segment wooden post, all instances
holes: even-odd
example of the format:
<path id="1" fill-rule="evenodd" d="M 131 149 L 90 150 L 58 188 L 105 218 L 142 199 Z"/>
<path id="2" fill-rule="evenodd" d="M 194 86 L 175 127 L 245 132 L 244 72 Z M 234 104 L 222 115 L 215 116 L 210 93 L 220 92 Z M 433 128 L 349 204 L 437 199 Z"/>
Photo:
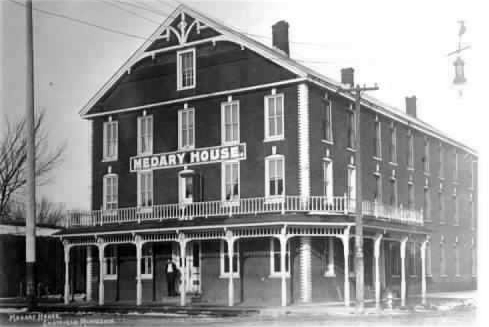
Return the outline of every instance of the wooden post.
<path id="1" fill-rule="evenodd" d="M 86 250 L 86 301 L 88 302 L 92 300 L 92 292 L 93 294 L 92 285 L 92 281 L 93 263 L 92 250 L 92 246 L 88 245 Z"/>
<path id="2" fill-rule="evenodd" d="M 229 269 L 228 280 L 228 306 L 233 306 L 234 304 L 234 293 L 233 272 L 233 264 L 234 246 L 235 238 L 234 240 L 233 234 L 231 230 L 226 231 L 226 238 L 228 250 L 228 258 L 229 266 L 228 264 Z"/>
<path id="3" fill-rule="evenodd" d="M 401 269 L 401 305 L 403 308 L 406 304 L 406 268 L 405 261 L 406 249 L 406 245 L 408 238 L 409 237 L 405 237 L 401 240 L 400 245 Z"/>
<path id="4" fill-rule="evenodd" d="M 349 272 L 349 242 L 350 230 L 351 226 L 349 226 L 345 228 L 345 232 L 342 238 L 344 254 L 344 298 L 345 306 L 349 307 L 350 303 L 350 293 Z"/>
<path id="5" fill-rule="evenodd" d="M 380 304 L 381 290 L 380 283 L 380 253 L 382 237 L 384 237 L 380 234 L 376 236 L 374 243 L 374 248 L 375 270 L 375 295 L 376 305 L 377 309 L 380 309 Z"/>
<path id="6" fill-rule="evenodd" d="M 284 306 L 283 307 L 287 306 L 287 300 L 286 279 L 287 272 L 286 269 L 286 257 L 287 243 L 287 239 L 285 235 L 285 228 L 283 228 L 282 233 L 279 238 L 280 242 L 280 247 L 281 251 L 280 253 L 281 275 L 281 306 Z"/>
<path id="7" fill-rule="evenodd" d="M 142 304 L 142 289 L 141 270 L 142 250 L 143 244 L 141 240 L 141 236 L 140 235 L 136 235 L 135 239 L 136 253 L 136 305 L 139 306 Z"/>
<path id="8" fill-rule="evenodd" d="M 421 255 L 421 288 L 422 304 L 426 306 L 426 246 L 427 248 L 428 239 L 427 239 L 422 242 L 420 249 Z"/>
<path id="9" fill-rule="evenodd" d="M 64 304 L 69 304 L 70 288 L 70 277 L 69 271 L 70 264 L 69 266 L 70 260 L 70 253 L 71 245 L 66 241 L 62 243 L 64 243 L 64 253 L 65 273 L 64 294 Z"/>
<path id="10" fill-rule="evenodd" d="M 186 302 L 186 247 L 187 241 L 184 234 L 180 232 L 179 236 L 179 240 L 178 240 L 180 252 L 181 260 L 182 263 L 180 271 L 181 278 L 180 291 L 180 306 L 185 306 Z"/>
<path id="11" fill-rule="evenodd" d="M 101 241 L 100 240 L 98 245 L 99 253 L 99 301 L 99 305 L 104 305 L 104 270 L 105 258 L 104 259 L 105 252 L 104 254 L 106 244 Z"/>

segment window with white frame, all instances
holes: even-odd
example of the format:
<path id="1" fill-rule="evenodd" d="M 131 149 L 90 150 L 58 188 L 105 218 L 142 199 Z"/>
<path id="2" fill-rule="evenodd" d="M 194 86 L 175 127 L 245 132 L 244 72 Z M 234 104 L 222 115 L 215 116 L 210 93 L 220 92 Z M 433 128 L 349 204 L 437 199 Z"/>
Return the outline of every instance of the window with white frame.
<path id="1" fill-rule="evenodd" d="M 425 256 L 426 264 L 426 274 L 427 276 L 431 276 L 432 274 L 432 262 L 431 247 L 431 243 L 428 242 L 426 245 L 426 258 Z"/>
<path id="2" fill-rule="evenodd" d="M 459 173 L 458 152 L 456 148 L 454 151 L 454 176 L 453 178 L 454 182 L 457 182 Z"/>
<path id="3" fill-rule="evenodd" d="M 390 179 L 390 200 L 389 202 L 391 206 L 397 207 L 398 203 L 398 197 L 397 180 L 395 176 L 392 176 Z"/>
<path id="4" fill-rule="evenodd" d="M 454 244 L 455 264 L 455 276 L 458 277 L 461 275 L 460 258 L 460 247 L 458 243 L 458 240 L 456 240 L 456 242 Z"/>
<path id="5" fill-rule="evenodd" d="M 285 194 L 285 187 L 284 164 L 284 157 L 281 155 L 273 155 L 265 158 L 265 193 L 267 198 L 282 198 Z"/>
<path id="6" fill-rule="evenodd" d="M 112 246 L 107 247 L 106 252 L 105 258 L 104 279 L 111 280 L 117 279 L 117 246 L 112 245 Z"/>
<path id="7" fill-rule="evenodd" d="M 332 110 L 332 103 L 329 99 L 324 99 L 322 104 L 323 106 L 323 122 L 322 131 L 324 141 L 333 142 Z"/>
<path id="8" fill-rule="evenodd" d="M 137 185 L 138 203 L 138 207 L 149 207 L 153 205 L 153 171 L 140 171 L 137 175 Z"/>
<path id="9" fill-rule="evenodd" d="M 408 133 L 408 164 L 408 168 L 414 169 L 414 156 L 415 158 L 414 151 L 414 136 L 412 130 L 409 130 Z"/>
<path id="10" fill-rule="evenodd" d="M 444 178 L 445 165 L 444 152 L 444 148 L 442 144 L 440 142 L 439 149 L 439 178 L 442 179 Z"/>
<path id="11" fill-rule="evenodd" d="M 476 276 L 477 274 L 477 256 L 476 247 L 474 239 L 472 239 L 471 254 L 471 270 L 472 276 Z"/>
<path id="12" fill-rule="evenodd" d="M 142 250 L 141 267 L 141 278 L 146 279 L 152 279 L 153 277 L 153 255 L 152 246 L 150 245 L 145 245 L 147 246 L 143 246 Z"/>
<path id="13" fill-rule="evenodd" d="M 426 221 L 431 221 L 431 206 L 430 189 L 428 185 L 427 184 L 424 188 L 424 205 L 423 209 L 424 219 Z"/>
<path id="14" fill-rule="evenodd" d="M 138 118 L 138 127 L 137 125 L 138 138 L 137 149 L 138 155 L 144 155 L 153 153 L 153 115 L 145 115 Z"/>
<path id="15" fill-rule="evenodd" d="M 446 256 L 445 245 L 443 239 L 442 239 L 440 243 L 440 276 L 445 277 L 447 276 L 446 267 Z"/>
<path id="16" fill-rule="evenodd" d="M 220 247 L 220 277 L 229 277 L 230 270 L 229 263 L 228 242 L 224 240 L 221 240 Z M 240 265 L 239 260 L 239 242 L 234 242 L 232 258 L 232 274 L 233 278 L 239 278 Z"/>
<path id="17" fill-rule="evenodd" d="M 239 105 L 239 101 L 229 101 L 221 104 L 221 116 L 222 124 L 221 122 L 222 140 L 222 144 L 234 144 L 239 143 L 240 137 L 240 120 L 239 116 L 240 114 Z"/>
<path id="18" fill-rule="evenodd" d="M 347 192 L 348 198 L 350 201 L 352 205 L 353 205 L 356 198 L 356 167 L 352 165 L 347 166 Z"/>
<path id="19" fill-rule="evenodd" d="M 453 218 L 454 216 L 454 225 L 457 226 L 459 225 L 459 199 L 457 196 L 457 190 L 458 189 L 454 188 L 452 198 L 453 203 L 454 207 Z"/>
<path id="20" fill-rule="evenodd" d="M 397 130 L 395 125 L 393 124 L 395 123 L 391 123 L 390 130 L 390 144 L 389 146 L 390 158 L 389 158 L 391 163 L 397 163 Z"/>
<path id="21" fill-rule="evenodd" d="M 409 242 L 408 245 L 408 255 L 409 261 L 408 265 L 409 269 L 409 275 L 412 276 L 416 276 L 418 271 L 418 261 L 417 246 L 415 242 Z"/>
<path id="22" fill-rule="evenodd" d="M 118 175 L 114 174 L 106 174 L 103 179 L 103 210 L 114 210 L 118 208 Z"/>
<path id="23" fill-rule="evenodd" d="M 270 241 L 270 277 L 281 277 L 281 254 L 280 241 L 276 238 L 271 238 Z M 287 242 L 285 256 L 285 268 L 286 276 L 289 277 L 290 275 L 290 255 L 289 242 Z"/>
<path id="24" fill-rule="evenodd" d="M 110 120 L 103 123 L 103 161 L 110 161 L 117 160 L 118 154 L 118 122 L 116 121 Z"/>
<path id="25" fill-rule="evenodd" d="M 414 210 L 415 208 L 415 196 L 414 185 L 412 181 L 409 181 L 408 184 L 408 209 L 410 210 Z"/>
<path id="26" fill-rule="evenodd" d="M 425 137 L 424 142 L 424 171 L 426 174 L 429 173 L 430 167 L 430 145 L 429 141 L 427 137 Z"/>
<path id="27" fill-rule="evenodd" d="M 469 210 L 469 216 L 471 223 L 471 227 L 474 231 L 476 227 L 476 218 L 474 204 L 474 200 L 472 192 L 469 196 L 469 204 L 468 202 Z"/>
<path id="28" fill-rule="evenodd" d="M 195 112 L 194 108 L 187 108 L 178 111 L 178 139 L 179 149 L 189 149 L 194 148 L 195 144 Z"/>
<path id="29" fill-rule="evenodd" d="M 179 173 L 179 200 L 180 204 L 186 204 L 194 202 L 194 189 L 195 191 L 194 182 L 194 171 L 190 170 L 184 170 Z"/>
<path id="30" fill-rule="evenodd" d="M 374 185 L 375 189 L 374 190 L 374 199 L 375 203 L 380 204 L 382 204 L 382 176 L 379 172 L 375 172 L 377 173 L 374 173 L 375 184 Z"/>
<path id="31" fill-rule="evenodd" d="M 445 210 L 445 203 L 443 187 L 441 184 L 438 195 L 439 210 L 440 218 L 440 224 L 442 224 L 446 223 Z"/>
<path id="32" fill-rule="evenodd" d="M 375 127 L 374 146 L 374 157 L 376 158 L 380 158 L 382 157 L 381 152 L 381 123 L 377 116 L 375 122 Z"/>
<path id="33" fill-rule="evenodd" d="M 271 140 L 282 139 L 284 136 L 284 94 L 274 94 L 272 95 L 265 96 L 265 140 Z"/>
<path id="34" fill-rule="evenodd" d="M 196 85 L 196 62 L 195 49 L 186 49 L 188 50 L 178 51 L 177 54 L 177 90 L 182 90 L 194 88 Z"/>
<path id="35" fill-rule="evenodd" d="M 346 111 L 347 117 L 347 147 L 351 149 L 355 149 L 356 136 L 355 115 L 353 110 L 351 109 L 350 109 Z"/>
<path id="36" fill-rule="evenodd" d="M 240 195 L 240 165 L 239 161 L 233 161 L 229 162 L 222 162 L 222 200 L 227 201 L 234 202 L 239 201 Z"/>
<path id="37" fill-rule="evenodd" d="M 400 244 L 397 242 L 389 242 L 389 251 L 391 258 L 390 263 L 391 261 L 391 273 L 393 277 L 399 277 L 401 274 L 401 270 L 400 249 Z"/>
<path id="38" fill-rule="evenodd" d="M 476 180 L 476 175 L 475 177 L 476 171 L 476 166 L 477 162 L 476 161 L 472 161 L 471 166 L 470 176 L 471 178 L 471 185 L 470 189 L 473 190 L 475 188 Z"/>
<path id="39" fill-rule="evenodd" d="M 332 200 L 333 198 L 333 171 L 332 167 L 333 163 L 332 162 L 329 158 L 325 158 L 324 160 L 323 158 L 323 195 L 327 198 L 325 199 Z"/>

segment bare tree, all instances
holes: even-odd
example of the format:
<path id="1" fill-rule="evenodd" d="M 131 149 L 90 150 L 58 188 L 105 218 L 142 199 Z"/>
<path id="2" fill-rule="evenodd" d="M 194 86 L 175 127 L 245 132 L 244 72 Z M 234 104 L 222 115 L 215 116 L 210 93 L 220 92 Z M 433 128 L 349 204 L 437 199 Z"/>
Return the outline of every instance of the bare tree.
<path id="1" fill-rule="evenodd" d="M 62 226 L 65 220 L 67 212 L 63 204 L 57 203 L 50 201 L 47 197 L 42 197 L 40 201 L 36 205 L 36 224 L 45 224 L 57 226 Z M 25 202 L 17 201 L 11 201 L 9 204 L 9 216 L 7 221 L 25 221 L 26 214 L 25 209 Z"/>
<path id="2" fill-rule="evenodd" d="M 0 140 L 0 217 L 9 215 L 9 204 L 12 198 L 26 183 L 26 145 L 25 132 L 26 124 L 25 120 L 21 120 L 15 123 L 10 122 L 7 118 L 3 134 Z M 45 111 L 43 110 L 36 116 L 35 125 L 36 171 L 36 181 L 39 186 L 49 181 L 49 173 L 59 165 L 65 151 L 65 145 L 59 146 L 51 150 L 48 143 L 47 134 L 43 129 L 45 118 Z"/>

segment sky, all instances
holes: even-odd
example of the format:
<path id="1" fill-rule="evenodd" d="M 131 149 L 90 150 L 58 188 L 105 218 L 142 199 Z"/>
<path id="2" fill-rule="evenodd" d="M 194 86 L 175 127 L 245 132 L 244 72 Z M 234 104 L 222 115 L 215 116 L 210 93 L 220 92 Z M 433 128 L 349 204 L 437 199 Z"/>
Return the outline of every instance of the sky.
<path id="1" fill-rule="evenodd" d="M 489 152 L 487 121 L 486 81 L 488 74 L 489 44 L 487 40 L 489 21 L 482 1 L 430 1 L 420 0 L 398 1 L 371 0 L 317 1 L 183 1 L 188 5 L 241 31 L 260 36 L 255 38 L 267 44 L 271 44 L 271 25 L 283 19 L 289 22 L 291 56 L 324 74 L 338 80 L 341 67 L 355 67 L 356 81 L 362 84 L 378 83 L 380 89 L 372 95 L 404 111 L 404 96 L 416 95 L 418 99 L 418 117 L 454 138 L 476 149 L 480 158 L 480 199 L 487 194 L 487 172 L 485 163 Z M 53 201 L 65 203 L 68 208 L 88 208 L 89 199 L 88 150 L 88 123 L 80 118 L 78 112 L 96 92 L 136 49 L 144 41 L 140 38 L 117 34 L 35 11 L 34 16 L 36 109 L 46 109 L 50 144 L 54 147 L 65 142 L 67 146 L 65 159 L 54 175 L 51 183 L 38 189 L 38 197 L 46 196 Z M 112 0 L 34 0 L 34 7 L 86 21 L 142 37 L 148 37 L 177 5 L 176 0 L 149 0 L 132 1 L 133 6 Z M 8 0 L 0 0 L 0 129 L 5 118 L 18 119 L 25 112 L 25 8 Z M 454 73 L 453 64 L 454 58 L 446 55 L 457 47 L 458 20 L 465 20 L 467 28 L 463 41 L 473 47 L 462 54 L 466 64 L 467 83 L 461 97 L 452 84 Z M 487 206 L 482 200 L 479 216 L 485 217 Z M 480 230 L 486 230 L 486 222 L 481 218 Z M 117 6 L 135 12 L 139 16 L 120 10 Z M 152 13 L 135 6 L 154 8 Z"/>

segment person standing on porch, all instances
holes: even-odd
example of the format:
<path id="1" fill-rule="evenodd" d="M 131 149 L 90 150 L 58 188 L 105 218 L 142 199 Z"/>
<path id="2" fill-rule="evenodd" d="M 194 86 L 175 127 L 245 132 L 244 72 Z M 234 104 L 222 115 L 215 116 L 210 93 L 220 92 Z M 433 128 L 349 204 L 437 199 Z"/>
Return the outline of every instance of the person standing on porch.
<path id="1" fill-rule="evenodd" d="M 167 283 L 168 296 L 176 296 L 175 283 L 178 271 L 177 272 L 177 267 L 175 263 L 170 259 L 169 258 L 165 267 L 165 271 Z"/>

